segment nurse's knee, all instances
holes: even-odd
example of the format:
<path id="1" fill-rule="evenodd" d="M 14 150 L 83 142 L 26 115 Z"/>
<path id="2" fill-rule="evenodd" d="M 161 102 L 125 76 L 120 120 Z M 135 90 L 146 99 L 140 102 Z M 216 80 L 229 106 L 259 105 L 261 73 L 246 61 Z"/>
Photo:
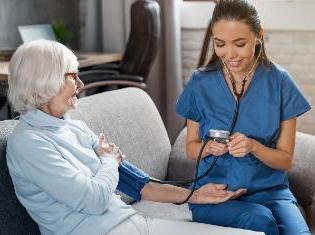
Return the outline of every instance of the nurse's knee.
<path id="1" fill-rule="evenodd" d="M 259 231 L 263 232 L 267 235 L 278 235 L 279 233 L 277 224 L 275 219 L 271 211 L 267 208 L 263 206 L 258 206 L 260 207 L 256 207 L 249 211 L 246 211 L 244 214 L 240 215 L 239 227 L 242 228 L 251 230 L 255 231 Z"/>

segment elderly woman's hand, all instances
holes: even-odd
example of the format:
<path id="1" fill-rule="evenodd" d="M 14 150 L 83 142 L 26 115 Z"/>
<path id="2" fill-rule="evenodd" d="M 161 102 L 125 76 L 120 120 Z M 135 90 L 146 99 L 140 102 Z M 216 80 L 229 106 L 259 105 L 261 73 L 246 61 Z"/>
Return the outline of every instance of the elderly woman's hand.
<path id="1" fill-rule="evenodd" d="M 96 154 L 100 157 L 106 154 L 112 155 L 116 159 L 119 164 L 124 160 L 125 156 L 121 151 L 118 146 L 117 146 L 113 143 L 106 143 L 105 136 L 103 133 L 100 133 L 99 136 L 98 147 L 96 151 Z"/>
<path id="2" fill-rule="evenodd" d="M 246 189 L 241 188 L 235 191 L 227 191 L 226 188 L 227 186 L 224 184 L 215 184 L 209 183 L 196 190 L 189 201 L 190 203 L 199 204 L 216 204 L 220 203 L 237 198 L 246 193 Z"/>

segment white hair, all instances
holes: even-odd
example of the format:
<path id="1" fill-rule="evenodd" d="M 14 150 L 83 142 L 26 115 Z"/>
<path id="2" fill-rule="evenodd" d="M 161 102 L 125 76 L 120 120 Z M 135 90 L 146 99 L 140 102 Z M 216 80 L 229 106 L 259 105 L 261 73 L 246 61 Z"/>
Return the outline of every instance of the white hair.
<path id="1" fill-rule="evenodd" d="M 37 40 L 22 45 L 17 49 L 12 58 L 9 65 L 9 77 L 8 82 L 9 86 L 8 93 L 8 99 L 17 112 L 24 113 L 35 108 L 39 108 L 42 104 L 47 103 L 50 99 L 58 94 L 64 83 L 65 79 L 65 73 L 70 72 L 77 72 L 78 68 L 78 64 L 76 56 L 65 46 L 57 42 L 46 40 Z"/>

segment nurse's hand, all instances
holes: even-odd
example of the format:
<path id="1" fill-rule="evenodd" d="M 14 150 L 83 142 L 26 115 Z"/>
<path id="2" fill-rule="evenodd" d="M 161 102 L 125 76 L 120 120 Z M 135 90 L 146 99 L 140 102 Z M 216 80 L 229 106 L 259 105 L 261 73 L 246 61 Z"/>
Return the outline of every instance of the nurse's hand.
<path id="1" fill-rule="evenodd" d="M 207 144 L 204 150 L 204 151 L 207 155 L 206 156 L 210 154 L 214 156 L 220 156 L 228 152 L 228 149 L 226 144 L 224 144 L 214 141 L 210 140 Z"/>
<path id="2" fill-rule="evenodd" d="M 253 139 L 249 138 L 243 134 L 237 132 L 232 135 L 229 140 L 230 140 L 227 144 L 229 153 L 235 157 L 243 157 L 247 155 L 249 153 L 253 151 L 255 142 L 254 143 Z"/>

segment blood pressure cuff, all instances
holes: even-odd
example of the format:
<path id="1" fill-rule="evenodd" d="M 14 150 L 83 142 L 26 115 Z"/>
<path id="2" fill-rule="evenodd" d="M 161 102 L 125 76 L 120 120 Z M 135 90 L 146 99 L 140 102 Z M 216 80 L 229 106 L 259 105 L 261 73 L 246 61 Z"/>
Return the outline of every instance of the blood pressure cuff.
<path id="1" fill-rule="evenodd" d="M 148 183 L 150 178 L 148 174 L 138 168 L 127 161 L 125 159 L 121 164 L 118 169 L 119 173 L 119 180 L 117 188 L 119 191 L 138 201 L 142 198 L 140 193 L 145 184 Z"/>

